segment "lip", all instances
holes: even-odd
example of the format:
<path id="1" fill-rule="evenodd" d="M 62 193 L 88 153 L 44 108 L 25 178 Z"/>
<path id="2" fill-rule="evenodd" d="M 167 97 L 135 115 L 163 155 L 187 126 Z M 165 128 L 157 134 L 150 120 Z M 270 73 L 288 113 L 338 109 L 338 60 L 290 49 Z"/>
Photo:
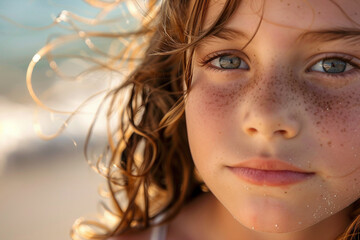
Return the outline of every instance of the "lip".
<path id="1" fill-rule="evenodd" d="M 277 159 L 271 159 L 257 158 L 255 159 L 251 159 L 236 165 L 230 166 L 229 165 L 229 169 L 236 175 L 240 178 L 252 184 L 266 186 L 280 186 L 293 184 L 301 182 L 306 180 L 310 177 L 314 175 L 314 173 L 305 171 L 288 163 L 282 161 Z"/>

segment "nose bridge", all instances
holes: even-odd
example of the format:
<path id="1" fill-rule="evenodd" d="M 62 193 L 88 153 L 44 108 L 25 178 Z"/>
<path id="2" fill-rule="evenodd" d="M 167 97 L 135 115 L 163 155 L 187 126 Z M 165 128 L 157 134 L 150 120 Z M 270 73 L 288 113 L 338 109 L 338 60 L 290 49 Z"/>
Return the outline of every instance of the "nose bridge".
<path id="1" fill-rule="evenodd" d="M 269 110 L 273 111 L 277 108 L 279 110 L 289 103 L 287 98 L 290 98 L 291 87 L 289 85 L 291 74 L 287 74 L 277 69 L 273 69 L 259 71 L 255 76 L 253 85 L 250 89 L 248 98 L 256 108 L 262 108 L 263 111 Z"/>
<path id="2" fill-rule="evenodd" d="M 300 127 L 299 121 L 297 119 L 293 102 L 294 98 L 292 82 L 292 75 L 289 71 L 286 73 L 280 69 L 273 69 L 259 71 L 254 78 L 253 86 L 249 87 L 247 99 L 243 114 L 243 129 L 245 133 L 251 136 L 262 136 L 267 138 L 271 138 L 277 136 L 281 136 L 285 138 L 293 138 L 298 134 Z"/>

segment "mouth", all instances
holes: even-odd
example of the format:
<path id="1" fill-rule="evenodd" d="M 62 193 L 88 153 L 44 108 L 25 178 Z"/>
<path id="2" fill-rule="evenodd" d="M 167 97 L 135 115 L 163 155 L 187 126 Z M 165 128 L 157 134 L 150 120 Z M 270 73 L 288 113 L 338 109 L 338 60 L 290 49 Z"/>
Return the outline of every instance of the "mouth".
<path id="1" fill-rule="evenodd" d="M 266 186 L 280 186 L 293 184 L 301 182 L 306 180 L 315 174 L 314 172 L 308 172 L 294 166 L 288 163 L 275 159 L 270 159 L 259 158 L 255 159 L 251 159 L 239 164 L 232 166 L 227 167 L 238 177 L 243 180 L 252 184 Z"/>

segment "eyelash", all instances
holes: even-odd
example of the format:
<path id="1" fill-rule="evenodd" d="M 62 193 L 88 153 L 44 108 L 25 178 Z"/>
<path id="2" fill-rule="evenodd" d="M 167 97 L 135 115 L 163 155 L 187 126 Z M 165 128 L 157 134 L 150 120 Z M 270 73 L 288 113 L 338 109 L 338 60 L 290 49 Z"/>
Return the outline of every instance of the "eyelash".
<path id="1" fill-rule="evenodd" d="M 225 56 L 229 56 L 231 55 L 239 57 L 239 58 L 247 64 L 247 62 L 241 57 L 237 56 L 238 54 L 231 52 L 215 52 L 217 53 L 213 53 L 199 60 L 199 64 L 201 67 L 205 67 L 208 69 L 215 71 L 221 71 L 219 72 L 225 71 L 242 70 L 240 69 L 225 69 L 216 67 L 211 65 L 210 62 L 218 58 Z"/>
<path id="2" fill-rule="evenodd" d="M 308 73 L 312 73 L 321 74 L 326 77 L 333 78 L 340 78 L 352 73 L 353 69 L 340 73 L 331 73 L 316 71 L 311 70 L 312 67 L 316 64 L 321 61 L 324 61 L 330 59 L 337 59 L 343 61 L 347 64 L 349 64 L 355 69 L 360 70 L 360 66 L 353 61 L 354 57 L 350 56 L 340 55 L 336 54 L 332 55 L 328 54 L 327 55 L 320 57 L 322 58 L 317 58 L 317 60 L 312 62 L 309 67 L 306 68 L 305 72 Z M 241 70 L 245 70 L 243 69 L 229 69 L 219 68 L 214 66 L 210 64 L 210 62 L 220 57 L 232 55 L 236 56 L 238 55 L 232 52 L 217 52 L 206 56 L 206 57 L 199 60 L 199 63 L 201 67 L 205 67 L 213 71 L 219 71 L 221 72 L 226 71 Z M 246 63 L 248 62 L 241 57 L 239 57 L 240 59 Z"/>
<path id="3" fill-rule="evenodd" d="M 355 69 L 360 69 L 360 66 L 353 61 L 354 59 L 354 57 L 346 55 L 339 55 L 335 54 L 333 55 L 327 54 L 329 55 L 322 56 L 321 58 L 317 58 L 317 60 L 312 62 L 308 68 L 306 69 L 306 73 L 313 73 L 325 75 L 326 77 L 335 78 L 342 78 L 347 75 L 354 71 L 353 70 L 353 69 L 340 73 L 330 73 L 317 71 L 313 71 L 310 69 L 318 63 L 318 62 L 327 60 L 332 59 L 337 59 L 343 61 L 351 66 Z"/>

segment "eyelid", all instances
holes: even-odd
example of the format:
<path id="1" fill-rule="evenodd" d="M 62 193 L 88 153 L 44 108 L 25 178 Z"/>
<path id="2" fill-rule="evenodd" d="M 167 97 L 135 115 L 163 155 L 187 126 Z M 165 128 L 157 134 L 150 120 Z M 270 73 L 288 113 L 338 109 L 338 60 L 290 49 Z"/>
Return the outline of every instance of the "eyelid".
<path id="1" fill-rule="evenodd" d="M 321 53 L 323 54 L 318 54 L 315 56 L 311 58 L 310 63 L 306 68 L 305 72 L 319 72 L 317 71 L 312 71 L 311 69 L 314 65 L 323 60 L 332 59 L 339 59 L 344 61 L 349 64 L 355 68 L 359 68 L 360 70 L 360 59 L 357 58 L 351 55 L 342 53 Z"/>
<path id="2" fill-rule="evenodd" d="M 204 58 L 200 58 L 199 61 L 200 66 L 202 66 L 202 67 L 208 64 L 216 58 L 228 55 L 233 55 L 238 57 L 242 59 L 241 60 L 245 61 L 246 64 L 249 65 L 250 60 L 248 56 L 243 52 L 238 50 L 232 49 L 228 49 L 230 50 L 223 50 L 215 52 L 212 53 L 205 56 Z"/>

